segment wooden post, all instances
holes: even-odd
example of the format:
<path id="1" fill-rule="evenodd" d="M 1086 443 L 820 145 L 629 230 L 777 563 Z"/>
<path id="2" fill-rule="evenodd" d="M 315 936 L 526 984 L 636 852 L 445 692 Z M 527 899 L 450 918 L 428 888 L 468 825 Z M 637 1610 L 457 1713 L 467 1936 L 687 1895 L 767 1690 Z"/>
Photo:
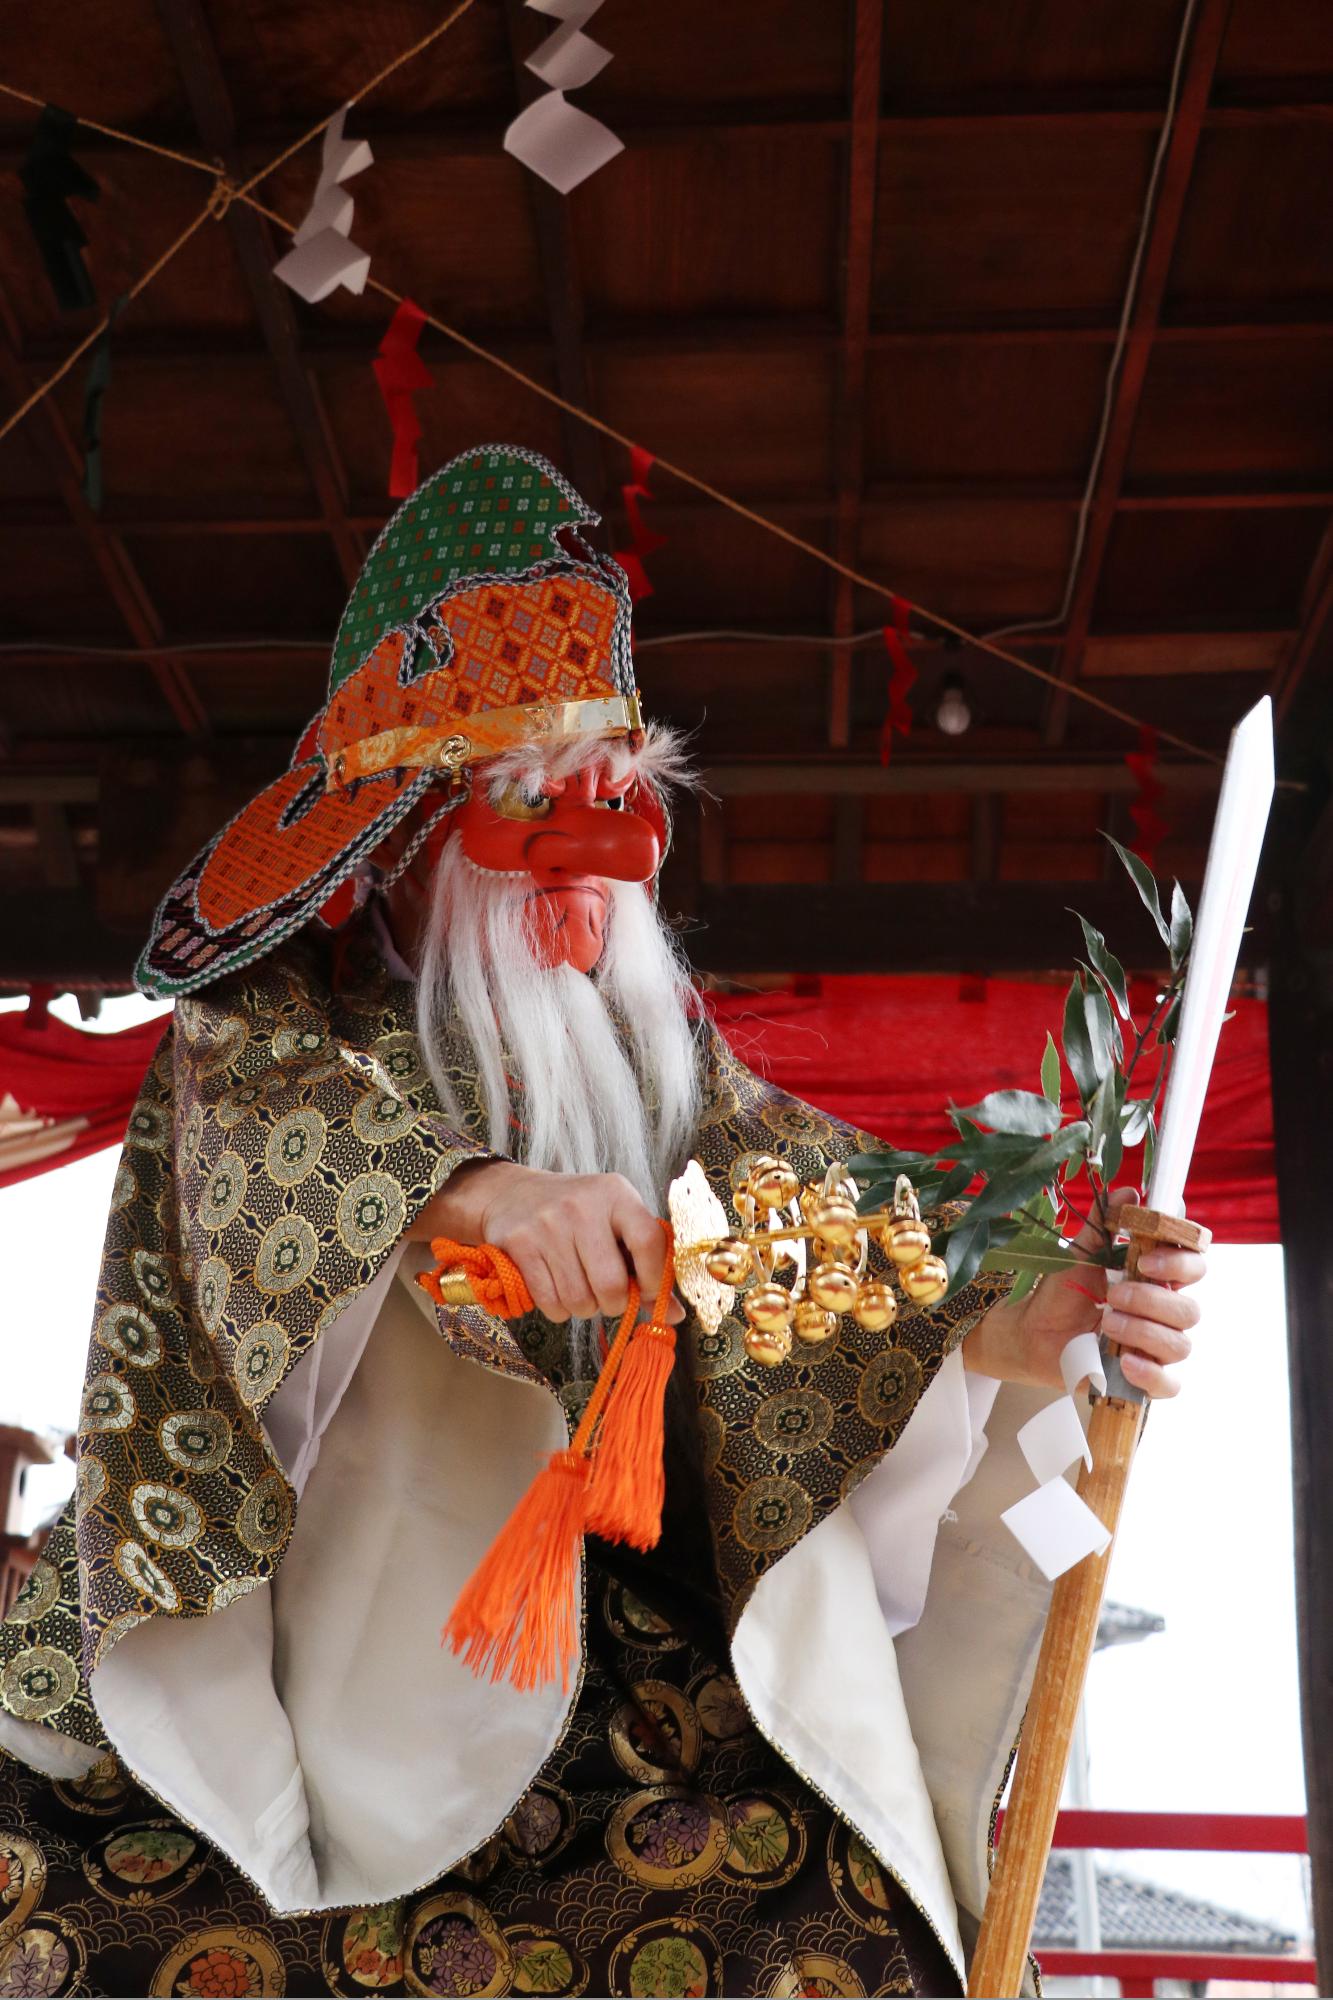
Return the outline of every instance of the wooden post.
<path id="1" fill-rule="evenodd" d="M 1088 1556 L 1057 1579 L 1024 1722 L 1013 1787 L 969 1977 L 968 1994 L 980 2000 L 1007 2000 L 1020 1992 L 1080 1702 L 1094 1647 L 1105 1585 L 1132 1459 L 1143 1420 L 1144 1403 L 1107 1395 L 1095 1403 L 1087 1436 L 1094 1464 L 1081 1472 L 1077 1490 L 1113 1536 L 1103 1556 Z M 1119 1226 L 1130 1235 L 1126 1274 L 1134 1275 L 1142 1249 L 1158 1242 L 1194 1250 L 1206 1247 L 1210 1233 L 1195 1223 L 1136 1207 L 1121 1210 Z"/>
<path id="2" fill-rule="evenodd" d="M 1327 1219 L 1328 1134 L 1333 1122 L 1333 807 L 1307 846 L 1286 857 L 1286 867 L 1270 888 L 1270 906 L 1280 923 L 1271 965 L 1270 1037 L 1276 1168 L 1285 1287 L 1290 1380 L 1296 1604 L 1313 1923 L 1321 1992 L 1333 1993 L 1333 1486 L 1326 1470 L 1329 1411 L 1333 1403 L 1333 1348 L 1328 1337 L 1333 1307 L 1333 1255 Z"/>

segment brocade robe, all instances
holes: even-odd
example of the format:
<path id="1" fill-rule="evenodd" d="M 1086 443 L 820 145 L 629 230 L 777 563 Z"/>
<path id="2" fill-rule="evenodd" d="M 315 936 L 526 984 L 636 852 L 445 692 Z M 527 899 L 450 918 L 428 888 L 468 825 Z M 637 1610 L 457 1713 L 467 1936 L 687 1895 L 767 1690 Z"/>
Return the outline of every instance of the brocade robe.
<path id="1" fill-rule="evenodd" d="M 337 958 L 305 939 L 177 1006 L 132 1117 L 113 1199 L 81 1420 L 77 1490 L 0 1635 L 0 1745 L 52 1781 L 66 1808 L 136 1785 L 160 1804 L 155 1838 L 177 1856 L 142 1865 L 168 1898 L 198 1835 L 234 1865 L 226 1924 L 184 1930 L 153 1973 L 152 1992 L 487 1991 L 746 1992 L 921 1991 L 961 1966 L 986 1894 L 995 1806 L 1022 1714 L 1049 1592 L 997 1519 L 1028 1484 L 1013 1432 L 1045 1397 L 1006 1388 L 993 1400 L 964 1378 L 958 1344 L 1005 1284 L 987 1276 L 932 1311 L 905 1313 L 886 1336 L 840 1321 L 838 1339 L 768 1370 L 748 1359 L 736 1318 L 711 1336 L 691 1324 L 704 1481 L 684 1570 L 697 1563 L 712 1611 L 676 1620 L 667 1565 L 627 1583 L 622 1558 L 589 1545 L 583 1666 L 574 1686 L 521 1693 L 477 1679 L 437 1642 L 442 1617 L 545 1454 L 563 1444 L 590 1385 L 569 1378 L 565 1332 L 536 1315 L 510 1327 L 477 1309 L 437 1311 L 409 1281 L 428 1258 L 404 1231 L 462 1160 L 486 1156 L 478 1088 L 461 1045 L 445 1054 L 463 1118 L 447 1120 L 420 1061 L 408 987 L 390 977 L 365 935 Z M 806 1181 L 868 1142 L 748 1072 L 710 1031 L 697 1153 L 722 1201 L 739 1151 L 779 1151 Z M 58 1992 L 91 1978 L 89 1932 L 33 1890 L 52 1858 L 11 1823 L 12 1908 L 0 1903 L 0 1990 Z M 534 1860 L 524 1828 L 579 1783 L 593 1800 L 599 1860 L 555 1878 L 582 1927 L 572 1941 L 496 1862 Z M 307 1986 L 275 1935 L 326 1911 L 320 1985 Z M 766 1899 L 814 1841 L 824 1857 L 794 1909 Z M 719 1947 L 718 1896 L 737 1938 L 750 1926 L 763 1949 Z M 488 1872 L 526 1921 L 502 1925 L 487 1898 Z M 870 1968 L 843 1939 L 882 1941 Z M 6 1987 L 5 1947 L 28 1985 Z"/>

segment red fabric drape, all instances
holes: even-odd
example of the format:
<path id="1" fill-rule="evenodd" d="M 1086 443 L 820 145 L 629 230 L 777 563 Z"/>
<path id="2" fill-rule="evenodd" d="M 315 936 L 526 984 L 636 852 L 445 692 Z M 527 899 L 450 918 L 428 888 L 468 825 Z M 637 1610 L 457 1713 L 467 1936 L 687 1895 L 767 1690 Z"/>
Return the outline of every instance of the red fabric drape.
<path id="1" fill-rule="evenodd" d="M 1039 1088 L 1038 1070 L 1048 1028 L 1059 1046 L 1065 985 L 924 975 L 883 977 L 826 977 L 814 989 L 710 998 L 710 1010 L 738 1057 L 780 1086 L 900 1147 L 934 1150 L 952 1137 L 945 1107 L 971 1105 L 993 1088 Z M 1189 1212 L 1226 1243 L 1279 1241 L 1265 1004 L 1240 999 L 1222 1037 L 1186 1194 Z M 1145 984 L 1130 993 L 1133 1018 L 1142 1025 L 1151 1013 L 1153 991 Z M 1141 1149 L 1128 1153 L 1118 1181 L 1131 1183 L 1141 1175 Z"/>
<path id="2" fill-rule="evenodd" d="M 710 1011 L 740 1058 L 777 1083 L 835 1115 L 904 1147 L 935 1148 L 949 1139 L 946 1104 L 967 1105 L 997 1087 L 1035 1087 L 1047 1029 L 1059 1040 L 1064 988 L 1056 984 L 927 976 L 829 977 L 810 990 L 711 998 Z M 1227 1242 L 1275 1242 L 1278 1234 L 1265 1005 L 1241 999 L 1223 1033 L 1187 1191 L 1189 1211 Z M 119 1141 L 164 1023 L 156 1021 L 109 1036 L 87 1033 L 49 1017 L 42 1027 L 18 1012 L 0 1016 L 0 1096 L 10 1092 L 22 1110 L 60 1119 L 85 1116 L 90 1122 L 59 1155 L 0 1173 L 0 1187 Z M 1131 994 L 1136 1020 L 1147 1020 L 1153 993 L 1145 985 Z M 1120 1179 L 1132 1181 L 1140 1172 L 1140 1155 L 1128 1154 Z"/>
<path id="3" fill-rule="evenodd" d="M 88 1121 L 59 1152 L 38 1161 L 6 1168 L 0 1143 L 0 1188 L 72 1161 L 120 1141 L 144 1075 L 166 1023 L 159 1019 L 116 1033 L 98 1034 L 75 1028 L 38 1010 L 0 1013 L 0 1098 L 10 1094 L 22 1111 L 58 1121 L 83 1118 Z"/>

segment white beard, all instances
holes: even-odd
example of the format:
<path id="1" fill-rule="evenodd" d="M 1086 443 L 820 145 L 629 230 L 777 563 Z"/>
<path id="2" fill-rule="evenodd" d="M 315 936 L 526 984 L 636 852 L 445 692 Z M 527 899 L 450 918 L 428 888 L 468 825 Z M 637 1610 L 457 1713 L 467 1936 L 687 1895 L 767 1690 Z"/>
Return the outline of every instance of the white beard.
<path id="1" fill-rule="evenodd" d="M 627 1178 L 654 1211 L 663 1214 L 666 1184 L 684 1163 L 697 1123 L 701 1093 L 698 1051 L 690 1019 L 698 1007 L 687 971 L 642 884 L 612 883 L 603 959 L 591 977 L 566 964 L 547 967 L 534 954 L 524 913 L 529 880 L 478 868 L 449 839 L 437 866 L 416 995 L 418 1033 L 424 1058 L 446 1111 L 462 1116 L 441 1060 L 443 1035 L 451 1022 L 461 1026 L 475 1055 L 492 1151 L 536 1168 L 579 1174 L 615 1172 Z"/>

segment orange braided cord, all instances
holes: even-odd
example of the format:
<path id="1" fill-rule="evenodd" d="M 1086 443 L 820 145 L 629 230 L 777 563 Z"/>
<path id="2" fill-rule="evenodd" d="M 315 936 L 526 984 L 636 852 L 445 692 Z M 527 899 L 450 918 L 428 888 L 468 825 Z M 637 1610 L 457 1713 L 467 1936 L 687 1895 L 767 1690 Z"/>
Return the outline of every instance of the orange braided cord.
<path id="1" fill-rule="evenodd" d="M 466 1273 L 478 1304 L 485 1310 L 505 1319 L 519 1318 L 533 1310 L 534 1302 L 518 1267 L 505 1251 L 493 1245 L 467 1246 L 444 1236 L 431 1240 L 431 1251 L 438 1261 L 436 1270 L 419 1275 L 419 1284 L 442 1306 L 445 1302 L 441 1294 L 440 1280 L 447 1271 L 461 1270 Z"/>

